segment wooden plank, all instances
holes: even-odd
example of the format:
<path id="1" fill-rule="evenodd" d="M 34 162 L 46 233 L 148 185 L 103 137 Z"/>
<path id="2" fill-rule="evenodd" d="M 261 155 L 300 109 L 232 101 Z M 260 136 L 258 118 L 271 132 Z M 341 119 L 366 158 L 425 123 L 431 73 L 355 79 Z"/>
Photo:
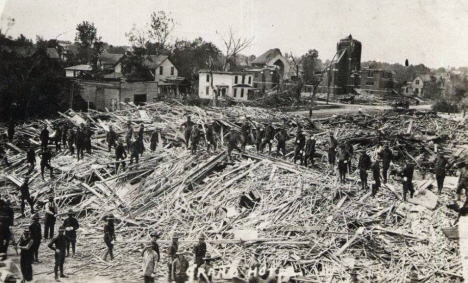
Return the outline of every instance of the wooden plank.
<path id="1" fill-rule="evenodd" d="M 363 234 L 364 230 L 364 227 L 360 227 L 356 232 L 354 236 L 336 252 L 335 253 L 335 254 L 333 255 L 338 256 L 343 252 L 351 245 L 355 242 L 358 237 Z"/>

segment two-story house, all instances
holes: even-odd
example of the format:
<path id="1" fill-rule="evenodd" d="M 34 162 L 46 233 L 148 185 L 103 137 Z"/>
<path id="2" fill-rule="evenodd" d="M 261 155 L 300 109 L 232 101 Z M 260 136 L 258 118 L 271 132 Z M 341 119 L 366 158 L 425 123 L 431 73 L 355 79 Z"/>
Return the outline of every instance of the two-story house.
<path id="1" fill-rule="evenodd" d="M 214 99 L 215 90 L 220 98 L 227 96 L 236 100 L 240 100 L 247 101 L 252 94 L 253 82 L 253 73 L 249 72 L 235 72 L 219 71 L 199 70 L 199 97 L 206 99 Z"/>
<path id="2" fill-rule="evenodd" d="M 436 75 L 424 74 L 420 74 L 415 77 L 412 81 L 410 87 L 407 89 L 411 89 L 412 94 L 419 97 L 430 97 L 434 98 L 443 96 L 445 91 L 445 85 L 444 81 L 440 76 Z"/>

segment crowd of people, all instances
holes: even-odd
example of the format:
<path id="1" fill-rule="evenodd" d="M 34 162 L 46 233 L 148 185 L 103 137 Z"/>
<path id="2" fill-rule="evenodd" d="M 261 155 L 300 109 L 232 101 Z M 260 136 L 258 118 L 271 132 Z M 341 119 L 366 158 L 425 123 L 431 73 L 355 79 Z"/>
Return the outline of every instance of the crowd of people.
<path id="1" fill-rule="evenodd" d="M 15 220 L 11 200 L 0 199 L 0 255 L 3 260 L 7 258 L 9 243 L 21 251 L 21 270 L 24 282 L 32 280 L 32 263 L 39 263 L 39 250 L 42 240 L 50 240 L 47 247 L 55 252 L 54 272 L 56 281 L 68 276 L 64 273 L 65 258 L 76 253 L 77 231 L 80 226 L 74 212 L 70 209 L 58 229 L 58 235 L 54 237 L 55 224 L 59 215 L 54 195 L 50 195 L 43 209 L 43 228 L 40 221 L 41 213 L 35 209 L 35 202 L 29 191 L 30 176 L 36 166 L 36 151 L 32 148 L 26 153 L 26 161 L 29 165 L 29 169 L 19 189 L 21 204 L 21 217 L 25 217 L 25 205 L 29 204 L 31 215 L 31 224 L 25 227 L 19 240 L 15 241 L 12 229 Z M 317 143 L 316 136 L 312 134 L 306 136 L 300 125 L 296 126 L 296 134 L 292 137 L 288 133 L 287 123 L 276 129 L 271 122 L 261 125 L 252 123 L 247 116 L 240 121 L 238 129 L 232 129 L 225 133 L 213 122 L 204 124 L 196 124 L 187 115 L 187 119 L 179 128 L 184 133 L 185 147 L 195 155 L 201 142 L 205 144 L 207 153 L 215 152 L 224 147 L 219 141 L 225 139 L 227 155 L 230 162 L 233 149 L 244 154 L 248 145 L 255 146 L 256 154 L 263 154 L 268 144 L 268 154 L 272 156 L 272 147 L 276 143 L 276 157 L 285 159 L 292 154 L 291 162 L 307 167 L 314 167 L 324 165 L 321 159 L 317 161 Z M 330 132 L 329 137 L 321 147 L 326 146 L 328 168 L 337 174 L 340 183 L 347 183 L 347 174 L 358 171 L 362 191 L 371 189 L 372 197 L 376 196 L 382 184 L 387 182 L 390 174 L 394 174 L 400 177 L 404 201 L 414 196 L 413 177 L 416 165 L 409 161 L 399 170 L 391 170 L 395 157 L 384 137 L 379 137 L 373 150 L 361 150 L 357 159 L 353 144 L 348 141 L 341 142 Z M 51 144 L 55 144 L 55 153 L 65 151 L 65 154 L 75 155 L 78 160 L 84 158 L 84 153 L 91 155 L 93 133 L 89 126 L 70 127 L 67 123 L 56 127 L 52 138 L 46 125 L 39 135 L 41 153 L 40 169 L 43 180 L 45 168 L 49 169 L 51 179 L 54 169 L 51 165 L 52 155 Z M 175 235 L 168 250 L 167 260 L 170 281 L 183 282 L 187 280 L 187 270 L 189 266 L 186 256 L 192 254 L 195 267 L 194 278 L 203 275 L 199 279 L 204 282 L 210 282 L 211 278 L 207 275 L 215 258 L 209 257 L 203 235 L 192 252 L 179 250 L 178 241 L 179 236 Z M 122 139 L 110 126 L 105 139 L 109 153 L 115 150 L 115 174 L 119 173 L 120 166 L 124 169 L 128 160 L 131 166 L 135 160 L 136 164 L 145 151 L 145 129 L 142 123 L 136 132 L 129 121 Z M 154 282 L 157 265 L 161 258 L 157 241 L 161 235 L 155 232 L 151 234 L 151 244 L 143 248 L 142 257 L 145 282 Z M 113 214 L 108 214 L 103 229 L 103 241 L 107 248 L 103 260 L 114 259 L 114 243 L 116 239 Z M 442 193 L 447 169 L 454 165 L 449 163 L 440 149 L 433 166 L 437 184 L 437 193 Z M 468 196 L 468 164 L 462 162 L 458 167 L 460 175 L 456 192 L 460 198 L 462 191 Z M 154 129 L 149 136 L 149 148 L 153 153 L 164 141 L 161 129 Z M 10 123 L 8 130 L 8 141 L 13 144 L 15 129 L 14 123 Z M 294 142 L 293 150 L 288 153 L 286 144 L 291 138 Z M 468 210 L 468 205 L 466 201 L 462 212 Z M 351 162 L 359 160 L 355 168 Z M 367 179 L 370 170 L 372 179 Z"/>

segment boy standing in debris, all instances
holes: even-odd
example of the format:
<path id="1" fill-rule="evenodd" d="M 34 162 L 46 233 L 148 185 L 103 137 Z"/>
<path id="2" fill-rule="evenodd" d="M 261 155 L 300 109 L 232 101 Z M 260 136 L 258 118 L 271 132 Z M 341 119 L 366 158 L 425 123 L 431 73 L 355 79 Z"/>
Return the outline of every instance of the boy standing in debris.
<path id="1" fill-rule="evenodd" d="M 458 183 L 457 190 L 458 199 L 461 200 L 461 193 L 463 189 L 465 189 L 465 193 L 467 200 L 468 198 L 468 163 L 464 162 L 463 161 L 460 165 L 460 174 Z"/>
<path id="2" fill-rule="evenodd" d="M 63 223 L 63 227 L 65 227 L 65 235 L 68 239 L 67 246 L 67 258 L 70 254 L 70 244 L 71 244 L 73 256 L 75 255 L 76 241 L 76 231 L 79 227 L 79 225 L 78 221 L 74 216 L 74 211 L 70 209 L 68 212 L 68 217 Z"/>
<path id="3" fill-rule="evenodd" d="M 214 136 L 213 126 L 212 124 L 208 124 L 206 127 L 205 137 L 207 142 L 207 150 L 208 154 L 210 151 L 210 147 L 213 146 L 215 152 L 217 148 L 217 145 Z"/>
<path id="4" fill-rule="evenodd" d="M 261 152 L 262 151 L 261 147 L 262 141 L 264 137 L 264 129 L 262 128 L 258 128 L 256 132 L 256 139 L 255 143 L 256 145 L 256 149 L 257 153 Z"/>
<path id="5" fill-rule="evenodd" d="M 23 234 L 18 242 L 18 247 L 21 251 L 20 261 L 20 265 L 23 278 L 23 281 L 33 281 L 33 272 L 32 265 L 34 257 L 34 252 L 32 247 L 35 241 L 30 237 L 29 227 L 26 227 Z"/>
<path id="6" fill-rule="evenodd" d="M 404 168 L 399 172 L 399 177 L 400 175 L 403 179 L 403 189 L 404 201 L 408 200 L 407 199 L 407 193 L 410 192 L 410 198 L 413 198 L 414 190 L 413 184 L 412 182 L 414 170 L 414 166 L 412 163 L 408 162 Z"/>
<path id="7" fill-rule="evenodd" d="M 354 152 L 354 148 L 350 141 L 347 141 L 345 144 L 345 149 L 347 153 L 347 166 L 348 174 L 351 174 L 352 170 L 352 165 L 351 167 L 352 161 L 351 163 Z"/>
<path id="8" fill-rule="evenodd" d="M 274 139 L 275 134 L 275 130 L 271 122 L 269 122 L 265 130 L 265 136 L 261 145 L 261 153 L 263 153 L 263 150 L 268 143 L 269 149 L 269 155 L 271 155 L 272 140 Z"/>
<path id="9" fill-rule="evenodd" d="M 45 225 L 44 232 L 44 237 L 45 239 L 52 238 L 53 238 L 54 232 L 54 228 L 56 220 L 57 213 L 57 209 L 54 202 L 54 198 L 51 194 L 51 196 L 49 196 L 49 200 L 45 206 L 44 213 L 45 211 L 45 216 L 44 227 Z"/>
<path id="10" fill-rule="evenodd" d="M 251 129 L 250 126 L 249 121 L 245 120 L 244 121 L 241 126 L 242 140 L 243 138 L 242 142 L 241 149 L 245 151 L 246 144 L 247 144 L 249 140 L 250 130 Z"/>
<path id="11" fill-rule="evenodd" d="M 178 242 L 178 238 L 179 238 L 177 234 L 174 234 L 172 238 L 172 242 L 169 248 L 168 249 L 168 261 L 169 277 L 169 281 L 171 281 L 172 275 L 172 264 L 177 257 L 178 247 L 179 249 Z"/>
<path id="12" fill-rule="evenodd" d="M 127 151 L 130 152 L 132 143 L 133 131 L 133 127 L 132 129 L 131 123 L 129 120 L 127 123 L 127 127 L 125 136 L 127 147 Z"/>
<path id="13" fill-rule="evenodd" d="M 80 155 L 82 159 L 84 154 L 85 140 L 85 134 L 79 126 L 77 129 L 77 131 L 75 137 L 75 143 L 77 150 L 77 156 L 78 162 L 80 159 Z"/>
<path id="14" fill-rule="evenodd" d="M 117 135 L 113 129 L 113 126 L 110 126 L 109 129 L 109 131 L 106 136 L 106 141 L 108 144 L 108 151 L 110 152 L 112 147 L 114 147 L 114 149 L 117 145 L 116 143 L 117 139 Z"/>
<path id="15" fill-rule="evenodd" d="M 283 159 L 286 155 L 286 142 L 289 137 L 285 129 L 286 128 L 281 128 L 279 132 L 275 135 L 275 137 L 277 141 L 277 149 L 276 153 L 278 157 L 280 155 L 280 151 L 282 151 L 283 157 Z M 257 151 L 258 153 L 258 150 Z"/>
<path id="16" fill-rule="evenodd" d="M 309 139 L 308 139 L 306 144 L 304 162 L 304 166 L 307 167 L 307 162 L 310 158 L 311 165 L 314 166 L 314 160 L 316 141 L 313 135 L 310 135 Z"/>
<path id="17" fill-rule="evenodd" d="M 302 132 L 301 130 L 298 130 L 295 142 L 294 162 L 295 165 L 298 158 L 300 161 L 300 165 L 304 164 L 303 163 L 303 152 L 305 144 L 305 137 Z"/>
<path id="18" fill-rule="evenodd" d="M 159 139 L 160 129 L 155 129 L 152 133 L 150 139 L 150 150 L 154 152 L 156 149 L 159 142 Z"/>
<path id="19" fill-rule="evenodd" d="M 191 138 L 190 136 L 191 142 L 191 150 L 192 154 L 196 154 L 198 144 L 200 140 L 200 125 L 195 125 L 192 130 L 191 133 Z"/>
<path id="20" fill-rule="evenodd" d="M 69 240 L 64 234 L 65 228 L 62 226 L 58 229 L 59 235 L 51 240 L 51 241 L 48 246 L 51 250 L 55 251 L 55 267 L 54 265 L 55 280 L 60 283 L 58 272 L 60 268 L 60 277 L 65 278 L 69 278 L 64 273 L 65 252 L 68 240 Z"/>
<path id="21" fill-rule="evenodd" d="M 443 152 L 439 152 L 437 157 L 434 163 L 435 167 L 434 171 L 436 176 L 437 183 L 438 189 L 438 194 L 440 195 L 442 191 L 444 183 L 444 181 L 446 173 L 446 168 L 448 164 L 447 160 L 444 156 Z"/>
<path id="22" fill-rule="evenodd" d="M 24 212 L 25 205 L 25 201 L 27 201 L 30 206 L 31 210 L 31 214 L 35 213 L 34 212 L 33 205 L 33 201 L 30 196 L 29 185 L 29 178 L 30 177 L 26 176 L 23 183 L 20 187 L 21 197 L 21 212 L 23 217 L 25 217 Z"/>
<path id="23" fill-rule="evenodd" d="M 159 238 L 159 234 L 154 231 L 151 235 L 152 241 L 150 247 L 145 247 L 142 252 L 143 262 L 142 267 L 144 275 L 144 283 L 153 283 L 156 272 L 157 267 L 160 260 L 159 247 L 157 243 L 157 239 Z"/>
<path id="24" fill-rule="evenodd" d="M 369 155 L 368 152 L 364 151 L 360 157 L 358 163 L 358 167 L 360 175 L 362 190 L 366 190 L 368 186 L 367 183 L 367 172 L 371 167 L 371 160 Z"/>
<path id="25" fill-rule="evenodd" d="M 38 213 L 35 213 L 33 217 L 31 225 L 29 226 L 30 234 L 30 235 L 34 242 L 31 248 L 34 256 L 34 262 L 39 263 L 38 257 L 38 253 L 42 237 L 41 225 L 39 222 L 40 217 Z"/>
<path id="26" fill-rule="evenodd" d="M 125 150 L 125 148 L 123 144 L 123 140 L 120 139 L 119 141 L 119 145 L 115 148 L 116 164 L 115 174 L 117 174 L 119 167 L 120 163 L 122 163 L 122 167 L 125 168 L 125 162 L 119 162 L 120 160 L 124 160 L 127 158 L 127 154 Z"/>
<path id="27" fill-rule="evenodd" d="M 372 195 L 374 198 L 379 189 L 381 185 L 380 176 L 380 171 L 379 158 L 377 158 L 371 167 L 373 176 L 372 193 Z"/>
<path id="28" fill-rule="evenodd" d="M 348 154 L 344 144 L 341 144 L 339 147 L 337 156 L 338 160 L 338 166 L 339 178 L 341 183 L 345 183 L 346 179 L 347 166 Z"/>
<path id="29" fill-rule="evenodd" d="M 52 158 L 52 154 L 50 148 L 46 147 L 45 151 L 42 152 L 41 159 L 41 165 L 40 163 L 41 169 L 41 174 L 43 181 L 44 179 L 44 174 L 45 168 L 48 168 L 50 171 L 50 177 L 53 178 L 53 169 L 50 164 L 51 158 Z"/>
<path id="30" fill-rule="evenodd" d="M 388 183 L 387 182 L 388 170 L 393 159 L 393 154 L 388 145 L 387 144 L 383 147 L 385 148 L 380 152 L 380 155 L 382 159 L 382 172 L 384 184 Z"/>
<path id="31" fill-rule="evenodd" d="M 104 261 L 107 261 L 107 257 L 109 254 L 112 261 L 114 259 L 113 254 L 113 244 L 116 238 L 115 236 L 114 219 L 115 219 L 113 214 L 110 214 L 106 217 L 108 222 L 107 223 L 104 227 L 104 241 L 108 249 L 105 254 L 104 257 Z"/>
<path id="32" fill-rule="evenodd" d="M 46 147 L 47 149 L 49 138 L 49 132 L 47 128 L 47 125 L 44 125 L 44 127 L 40 134 L 41 146 L 42 151 L 44 151 Z"/>
<path id="33" fill-rule="evenodd" d="M 199 238 L 199 242 L 194 248 L 194 262 L 195 266 L 194 273 L 194 278 L 197 279 L 198 277 L 198 270 L 200 267 L 204 262 L 204 258 L 206 254 L 207 249 L 206 247 L 205 238 L 202 234 Z"/>
<path id="34" fill-rule="evenodd" d="M 135 139 L 131 145 L 130 166 L 131 165 L 133 164 L 133 159 L 135 159 L 137 164 L 139 163 L 140 145 L 140 143 L 137 136 L 135 134 Z"/>
<path id="35" fill-rule="evenodd" d="M 188 149 L 189 143 L 189 141 L 191 136 L 192 126 L 195 124 L 191 121 L 191 117 L 189 116 L 187 116 L 187 121 L 181 124 L 181 130 L 184 129 L 184 135 L 186 148 Z"/>
<path id="36" fill-rule="evenodd" d="M 30 148 L 27 153 L 27 163 L 31 164 L 30 165 L 30 168 L 28 172 L 29 175 L 32 171 L 33 171 L 36 164 L 36 153 L 34 149 L 32 148 Z"/>

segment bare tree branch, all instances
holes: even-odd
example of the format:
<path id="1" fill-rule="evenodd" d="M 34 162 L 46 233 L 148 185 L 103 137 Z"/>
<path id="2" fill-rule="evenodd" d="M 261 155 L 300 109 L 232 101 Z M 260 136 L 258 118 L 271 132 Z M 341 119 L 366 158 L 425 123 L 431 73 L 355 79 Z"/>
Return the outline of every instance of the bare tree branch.
<path id="1" fill-rule="evenodd" d="M 235 60 L 238 54 L 250 46 L 254 39 L 252 36 L 252 38 L 244 37 L 246 38 L 239 37 L 237 38 L 232 28 L 230 28 L 228 36 L 226 38 L 220 35 L 221 38 L 226 48 L 225 57 L 225 61 L 223 69 L 227 71 L 229 64 L 232 60 Z"/>

